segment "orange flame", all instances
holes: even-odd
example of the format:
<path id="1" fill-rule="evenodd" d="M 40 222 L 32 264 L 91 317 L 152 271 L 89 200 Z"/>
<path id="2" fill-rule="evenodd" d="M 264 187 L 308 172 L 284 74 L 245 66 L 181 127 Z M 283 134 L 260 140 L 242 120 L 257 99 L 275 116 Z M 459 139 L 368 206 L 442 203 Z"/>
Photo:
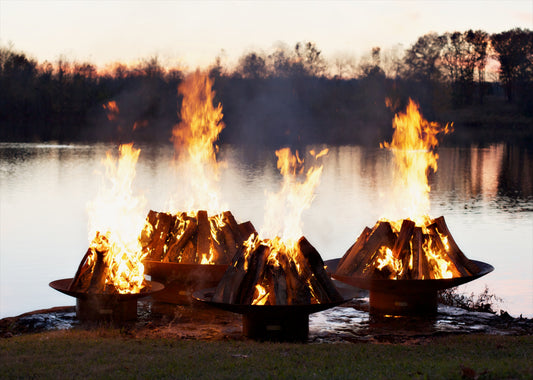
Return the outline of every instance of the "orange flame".
<path id="1" fill-rule="evenodd" d="M 143 288 L 144 274 L 143 257 L 138 236 L 144 225 L 144 209 L 145 201 L 143 197 L 137 197 L 133 195 L 132 187 L 135 174 L 135 168 L 141 149 L 134 149 L 132 144 L 119 146 L 120 155 L 117 163 L 109 151 L 106 159 L 103 163 L 106 170 L 105 180 L 110 183 L 103 183 L 96 198 L 87 205 L 89 217 L 89 237 L 91 241 L 91 248 L 98 248 L 100 252 L 107 251 L 105 259 L 108 269 L 107 284 L 113 284 L 118 293 L 137 293 Z"/>
<path id="2" fill-rule="evenodd" d="M 219 103 L 215 108 L 213 104 L 215 94 L 212 88 L 213 83 L 206 73 L 197 71 L 185 78 L 178 88 L 178 92 L 183 97 L 181 109 L 181 122 L 174 127 L 172 140 L 174 144 L 178 162 L 184 172 L 180 175 L 184 182 L 179 192 L 187 197 L 182 207 L 189 210 L 202 208 L 212 212 L 221 211 L 220 198 L 218 187 L 219 175 L 219 164 L 216 157 L 218 150 L 216 142 L 220 133 L 224 127 L 222 107 Z"/>
<path id="3" fill-rule="evenodd" d="M 277 166 L 283 177 L 282 188 L 276 193 L 268 193 L 265 209 L 265 221 L 262 229 L 260 235 L 265 236 L 277 236 L 283 239 L 284 243 L 289 246 L 293 245 L 302 235 L 302 226 L 301 219 L 303 211 L 309 208 L 315 196 L 314 192 L 320 181 L 323 166 L 313 166 L 308 169 L 302 182 L 299 176 L 304 173 L 304 162 L 299 156 L 298 151 L 293 155 L 288 147 L 275 152 L 278 159 Z M 315 156 L 321 157 L 328 153 L 324 151 Z"/>
<path id="4" fill-rule="evenodd" d="M 395 130 L 391 144 L 386 142 L 379 146 L 389 149 L 393 152 L 395 167 L 393 189 L 394 193 L 393 200 L 396 211 L 401 211 L 402 217 L 407 216 L 418 225 L 423 225 L 429 220 L 430 202 L 429 196 L 430 190 L 427 177 L 430 170 L 436 171 L 438 156 L 434 149 L 438 144 L 437 136 L 442 133 L 446 134 L 452 131 L 452 125 L 447 124 L 443 127 L 435 122 L 428 122 L 421 115 L 417 104 L 410 99 L 405 113 L 400 113 L 394 116 L 393 126 Z"/>
<path id="5" fill-rule="evenodd" d="M 442 126 L 435 122 L 429 122 L 423 118 L 416 103 L 410 99 L 405 112 L 396 114 L 393 121 L 394 134 L 391 143 L 384 142 L 379 146 L 391 150 L 393 154 L 395 167 L 393 182 L 393 204 L 389 212 L 393 214 L 401 214 L 396 217 L 408 218 L 422 228 L 424 234 L 429 234 L 427 226 L 432 222 L 429 216 L 430 206 L 428 175 L 430 171 L 437 172 L 438 155 L 434 150 L 438 144 L 438 135 L 450 133 L 453 129 L 453 124 L 447 124 Z M 449 278 L 453 276 L 449 268 L 450 264 L 429 239 L 424 245 L 424 251 L 433 270 L 435 278 Z M 380 251 L 379 269 L 388 266 L 391 270 L 394 278 L 401 275 L 405 269 L 402 263 L 395 259 L 390 249 L 382 247 Z M 383 218 L 383 220 L 389 221 L 394 231 L 398 233 L 402 223 L 401 219 L 396 221 Z M 447 250 L 447 241 L 446 237 L 441 237 Z"/>

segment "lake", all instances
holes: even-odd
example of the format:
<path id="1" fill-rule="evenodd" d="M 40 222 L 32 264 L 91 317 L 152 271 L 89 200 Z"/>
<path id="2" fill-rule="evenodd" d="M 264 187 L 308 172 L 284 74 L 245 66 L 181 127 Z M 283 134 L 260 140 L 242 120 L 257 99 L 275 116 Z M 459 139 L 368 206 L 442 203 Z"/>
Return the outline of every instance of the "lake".
<path id="1" fill-rule="evenodd" d="M 86 206 L 96 195 L 106 151 L 116 152 L 117 146 L 101 144 L 79 145 L 28 144 L 0 143 L 0 317 L 12 316 L 38 309 L 74 304 L 75 300 L 50 288 L 47 284 L 54 280 L 73 276 L 88 246 L 88 220 Z M 444 216 L 454 239 L 469 258 L 486 262 L 494 266 L 495 271 L 458 289 L 462 292 L 480 294 L 487 285 L 490 292 L 504 300 L 497 306 L 513 315 L 533 316 L 533 150 L 503 144 L 485 146 L 439 148 L 438 171 L 430 176 L 431 217 Z M 359 235 L 365 226 L 372 227 L 380 217 L 387 216 L 387 205 L 390 198 L 393 166 L 390 151 L 355 146 L 329 147 L 329 154 L 321 159 L 324 168 L 312 205 L 302 215 L 303 234 L 317 249 L 325 260 L 342 256 Z M 258 230 L 262 227 L 266 198 L 265 190 L 276 191 L 281 183 L 273 150 L 223 146 L 218 157 L 226 164 L 221 170 L 219 186 L 222 201 L 239 222 L 250 220 Z M 140 146 L 141 150 L 133 192 L 144 195 L 147 210 L 167 211 L 169 198 L 187 198 L 179 188 L 183 178 L 173 165 L 174 149 L 169 146 Z"/>

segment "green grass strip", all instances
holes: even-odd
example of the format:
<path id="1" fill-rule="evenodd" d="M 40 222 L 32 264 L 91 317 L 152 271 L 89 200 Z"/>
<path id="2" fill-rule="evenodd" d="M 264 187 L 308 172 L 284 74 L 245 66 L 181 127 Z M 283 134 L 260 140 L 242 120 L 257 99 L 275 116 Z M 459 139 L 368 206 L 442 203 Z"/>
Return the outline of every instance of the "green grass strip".
<path id="1" fill-rule="evenodd" d="M 309 344 L 267 343 L 248 341 L 216 341 L 212 342 L 188 340 L 127 338 L 118 332 L 90 331 L 57 331 L 13 337 L 0 340 L 0 379 L 21 378 L 57 379 L 70 378 L 139 379 L 237 379 L 277 379 L 281 378 L 324 379 L 448 379 L 473 378 L 486 379 L 533 378 L 533 336 L 464 335 L 435 338 L 419 345 L 346 343 Z"/>

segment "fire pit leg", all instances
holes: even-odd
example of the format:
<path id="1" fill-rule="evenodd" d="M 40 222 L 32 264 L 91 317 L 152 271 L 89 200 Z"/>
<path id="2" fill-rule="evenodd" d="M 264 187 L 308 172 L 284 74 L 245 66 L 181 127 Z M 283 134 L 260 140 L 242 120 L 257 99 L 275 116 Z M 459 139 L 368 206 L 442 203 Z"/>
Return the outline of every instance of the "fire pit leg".
<path id="1" fill-rule="evenodd" d="M 304 313 L 284 314 L 279 315 L 266 313 L 250 313 L 248 314 L 243 314 L 243 334 L 249 338 L 258 340 L 281 341 L 307 341 L 309 330 L 309 315 Z"/>
<path id="2" fill-rule="evenodd" d="M 374 314 L 409 315 L 433 315 L 437 313 L 437 291 L 434 291 L 411 293 L 381 292 L 375 291 L 370 291 L 370 312 Z"/>

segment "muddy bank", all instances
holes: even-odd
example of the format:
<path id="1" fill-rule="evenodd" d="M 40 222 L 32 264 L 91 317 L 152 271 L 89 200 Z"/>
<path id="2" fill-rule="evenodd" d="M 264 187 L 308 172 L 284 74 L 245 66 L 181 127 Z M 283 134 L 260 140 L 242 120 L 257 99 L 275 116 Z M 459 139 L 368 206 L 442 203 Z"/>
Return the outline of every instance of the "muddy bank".
<path id="1" fill-rule="evenodd" d="M 374 316 L 368 313 L 368 298 L 358 298 L 337 307 L 310 315 L 308 343 L 351 342 L 361 342 L 376 343 L 382 342 L 416 344 L 425 340 L 447 335 L 462 334 L 533 335 L 533 319 L 521 318 L 514 318 L 504 312 L 500 314 L 473 312 L 453 307 L 439 305 L 437 315 L 433 318 L 393 317 Z M 115 324 L 108 322 L 81 322 L 77 319 L 75 306 L 59 307 L 36 311 L 0 320 L 0 337 L 7 338 L 17 335 L 64 329 L 120 329 L 121 333 L 135 338 L 157 337 L 211 341 L 216 340 L 246 340 L 242 333 L 242 319 L 241 315 L 217 309 L 195 301 L 190 305 L 176 305 L 153 302 L 148 299 L 138 302 L 137 321 Z"/>

